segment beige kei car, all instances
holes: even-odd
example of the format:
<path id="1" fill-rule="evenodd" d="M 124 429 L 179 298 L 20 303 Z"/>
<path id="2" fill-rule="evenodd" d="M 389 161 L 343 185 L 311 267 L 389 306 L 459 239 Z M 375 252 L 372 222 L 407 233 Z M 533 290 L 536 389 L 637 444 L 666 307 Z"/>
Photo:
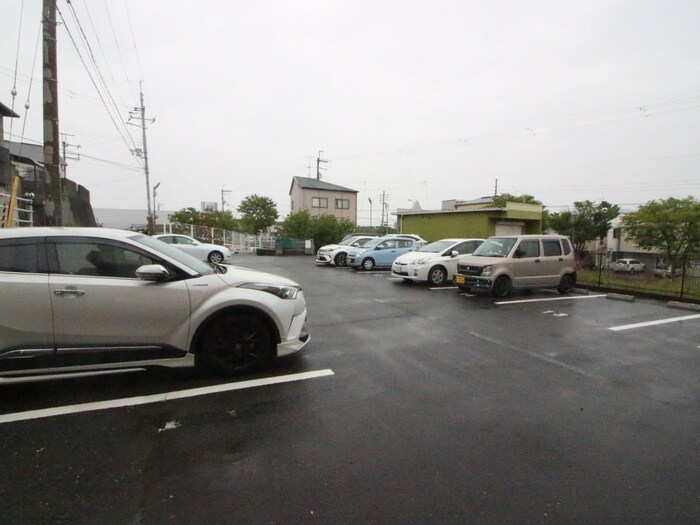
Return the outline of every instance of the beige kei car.
<path id="1" fill-rule="evenodd" d="M 470 255 L 462 256 L 458 260 L 454 281 L 461 290 L 468 290 L 473 288 L 490 290 L 497 298 L 509 295 L 514 288 L 555 287 L 561 293 L 568 293 L 576 285 L 576 275 L 574 261 L 574 253 L 570 240 L 566 237 L 559 235 L 516 235 L 490 237 Z"/>

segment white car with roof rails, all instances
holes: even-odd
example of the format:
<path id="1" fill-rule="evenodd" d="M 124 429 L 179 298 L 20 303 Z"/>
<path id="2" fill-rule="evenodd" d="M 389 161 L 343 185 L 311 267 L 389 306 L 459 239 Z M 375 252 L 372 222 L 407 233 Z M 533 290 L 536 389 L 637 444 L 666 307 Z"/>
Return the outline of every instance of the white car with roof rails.
<path id="1" fill-rule="evenodd" d="M 310 339 L 305 327 L 307 312 L 304 295 L 299 284 L 287 278 L 244 268 L 206 263 L 156 239 L 137 232 L 99 228 L 24 227 L 0 230 L 0 383 L 49 377 L 59 374 L 81 375 L 89 372 L 162 366 L 166 367 L 199 366 L 230 375 L 249 372 L 266 364 L 275 357 L 293 353 L 304 347 Z"/>
<path id="2" fill-rule="evenodd" d="M 319 265 L 334 265 L 340 267 L 346 266 L 346 257 L 349 249 L 354 248 L 362 247 L 368 242 L 378 237 L 377 235 L 354 235 L 343 239 L 337 244 L 332 244 L 321 247 L 317 252 L 315 263 Z"/>
<path id="3" fill-rule="evenodd" d="M 470 254 L 485 240 L 473 238 L 449 238 L 428 243 L 415 251 L 404 254 L 395 259 L 392 265 L 392 275 L 410 281 L 428 282 L 432 286 L 441 286 L 452 280 L 457 266 L 457 256 Z"/>

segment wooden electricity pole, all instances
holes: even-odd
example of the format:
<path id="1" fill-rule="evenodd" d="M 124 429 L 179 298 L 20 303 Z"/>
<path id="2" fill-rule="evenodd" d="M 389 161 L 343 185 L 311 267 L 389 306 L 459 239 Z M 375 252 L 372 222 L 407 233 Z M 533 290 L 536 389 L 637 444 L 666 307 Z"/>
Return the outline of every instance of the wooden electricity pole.
<path id="1" fill-rule="evenodd" d="M 57 50 L 56 27 L 56 7 L 55 0 L 43 0 L 43 17 L 42 21 L 43 33 L 43 109 L 44 163 L 48 178 L 48 194 L 52 199 L 54 205 L 46 207 L 47 213 L 47 219 L 53 225 L 63 226 L 62 185 L 60 170 L 60 146 L 58 108 Z M 52 208 L 53 212 L 50 216 L 48 211 Z"/>

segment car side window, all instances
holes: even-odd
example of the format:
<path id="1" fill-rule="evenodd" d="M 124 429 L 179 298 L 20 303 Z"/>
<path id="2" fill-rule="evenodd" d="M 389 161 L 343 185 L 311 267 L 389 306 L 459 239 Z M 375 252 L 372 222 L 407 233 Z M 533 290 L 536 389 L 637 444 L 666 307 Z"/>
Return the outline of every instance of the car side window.
<path id="1" fill-rule="evenodd" d="M 409 248 L 413 246 L 413 241 L 409 240 L 398 240 L 398 247 L 401 248 Z"/>
<path id="2" fill-rule="evenodd" d="M 194 244 L 193 241 L 188 238 L 184 237 L 176 237 L 176 243 L 182 245 L 192 245 Z"/>
<path id="3" fill-rule="evenodd" d="M 168 244 L 174 244 L 175 241 L 173 236 L 162 236 L 164 237 L 159 237 L 159 240 Z"/>
<path id="4" fill-rule="evenodd" d="M 459 244 L 454 247 L 450 252 L 455 250 L 460 254 L 471 254 L 477 248 L 479 244 L 475 241 L 467 241 Z"/>
<path id="5" fill-rule="evenodd" d="M 40 264 L 40 253 L 44 256 L 45 262 L 45 252 L 43 249 L 43 242 L 36 239 L 10 239 L 0 241 L 0 271 L 5 272 L 28 273 L 46 273 L 46 263 Z"/>
<path id="6" fill-rule="evenodd" d="M 392 249 L 396 248 L 396 240 L 390 239 L 392 240 L 388 240 L 384 241 L 377 246 L 377 249 L 380 250 Z"/>
<path id="7" fill-rule="evenodd" d="M 561 246 L 559 240 L 553 239 L 543 239 L 543 244 L 544 256 L 562 256 L 562 251 Z"/>
<path id="8" fill-rule="evenodd" d="M 520 258 L 532 258 L 540 256 L 540 249 L 539 240 L 524 240 L 519 244 L 518 251 L 521 253 Z"/>
<path id="9" fill-rule="evenodd" d="M 153 259 L 130 249 L 122 245 L 102 243 L 97 241 L 81 242 L 66 241 L 55 244 L 58 267 L 56 273 L 64 274 L 124 278 L 136 278 L 136 269 L 143 265 L 157 263 Z"/>

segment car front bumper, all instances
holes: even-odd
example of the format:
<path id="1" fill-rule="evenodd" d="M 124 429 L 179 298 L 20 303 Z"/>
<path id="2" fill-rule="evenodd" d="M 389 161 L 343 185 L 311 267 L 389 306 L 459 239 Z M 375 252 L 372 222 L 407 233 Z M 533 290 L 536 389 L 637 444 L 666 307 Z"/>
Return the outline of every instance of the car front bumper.
<path id="1" fill-rule="evenodd" d="M 477 276 L 472 276 L 459 274 L 455 274 L 453 278 L 454 283 L 458 286 L 464 288 L 469 288 L 473 287 L 485 289 L 491 289 L 493 282 L 490 278 L 483 277 Z"/>

